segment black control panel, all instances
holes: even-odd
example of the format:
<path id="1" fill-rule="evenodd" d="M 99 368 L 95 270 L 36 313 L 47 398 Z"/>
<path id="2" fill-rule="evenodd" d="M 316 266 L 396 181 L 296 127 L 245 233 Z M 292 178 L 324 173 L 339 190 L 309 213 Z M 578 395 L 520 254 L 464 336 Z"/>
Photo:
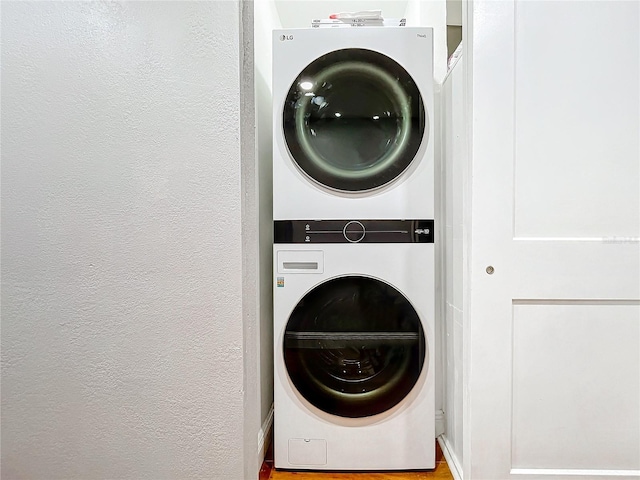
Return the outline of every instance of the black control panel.
<path id="1" fill-rule="evenodd" d="M 287 244 L 310 243 L 315 244 L 326 243 L 434 243 L 434 220 L 276 220 L 274 224 L 274 244 Z"/>

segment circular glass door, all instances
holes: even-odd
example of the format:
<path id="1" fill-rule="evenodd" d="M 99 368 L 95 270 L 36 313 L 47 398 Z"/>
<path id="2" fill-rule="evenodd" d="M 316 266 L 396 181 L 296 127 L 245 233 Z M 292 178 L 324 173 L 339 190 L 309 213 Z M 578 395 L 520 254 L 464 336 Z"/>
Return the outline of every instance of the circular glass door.
<path id="1" fill-rule="evenodd" d="M 285 102 L 283 114 L 284 135 L 290 153 L 301 170 L 318 183 L 333 189 L 350 192 L 364 191 L 383 186 L 399 176 L 412 162 L 421 144 L 427 121 L 420 93 L 414 81 L 403 67 L 385 55 L 365 49 L 346 49 L 332 52 L 319 58 L 307 66 L 292 84 Z"/>
<path id="2" fill-rule="evenodd" d="M 417 381 L 424 364 L 427 348 L 422 327 L 416 311 L 402 294 L 388 284 L 368 277 L 350 276 L 327 281 L 306 294 L 293 310 L 286 327 L 283 346 L 286 369 L 296 389 L 305 399 L 318 408 L 330 414 L 354 418 L 375 415 L 390 409 L 407 396 Z"/>

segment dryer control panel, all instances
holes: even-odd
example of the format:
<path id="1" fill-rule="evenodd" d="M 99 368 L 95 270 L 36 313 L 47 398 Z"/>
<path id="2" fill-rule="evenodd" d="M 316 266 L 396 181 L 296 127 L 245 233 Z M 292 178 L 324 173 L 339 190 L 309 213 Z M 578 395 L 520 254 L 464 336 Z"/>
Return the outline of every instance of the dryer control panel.
<path id="1" fill-rule="evenodd" d="M 323 243 L 434 243 L 434 220 L 276 220 L 274 224 L 274 244 Z"/>

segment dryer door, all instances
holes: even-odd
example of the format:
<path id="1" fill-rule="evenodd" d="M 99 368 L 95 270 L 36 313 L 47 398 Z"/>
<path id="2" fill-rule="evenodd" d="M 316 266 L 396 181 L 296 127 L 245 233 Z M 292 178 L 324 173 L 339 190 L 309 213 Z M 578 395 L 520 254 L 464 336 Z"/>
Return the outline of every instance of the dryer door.
<path id="1" fill-rule="evenodd" d="M 416 383 L 425 362 L 427 345 L 418 315 L 407 299 L 390 285 L 372 278 L 357 276 L 348 276 L 327 281 L 306 294 L 294 309 L 287 323 L 283 346 L 286 369 L 294 386 L 307 401 L 327 413 L 345 417 L 365 417 L 381 413 L 395 406 L 407 396 Z"/>
<path id="2" fill-rule="evenodd" d="M 377 188 L 390 183 L 410 166 L 419 149 L 425 132 L 427 119 L 419 89 L 407 71 L 395 61 L 380 53 L 363 49 L 345 49 L 328 53 L 309 64 L 292 84 L 285 101 L 283 116 L 284 135 L 290 153 L 299 168 L 312 180 L 328 188 L 348 192 L 360 192 Z"/>

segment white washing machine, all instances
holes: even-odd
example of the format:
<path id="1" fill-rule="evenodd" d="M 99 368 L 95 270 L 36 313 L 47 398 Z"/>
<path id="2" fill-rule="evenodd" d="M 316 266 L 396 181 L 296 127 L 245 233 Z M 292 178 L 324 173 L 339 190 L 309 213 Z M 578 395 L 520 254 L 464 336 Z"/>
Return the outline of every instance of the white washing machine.
<path id="1" fill-rule="evenodd" d="M 434 178 L 433 35 L 431 27 L 369 27 L 342 29 L 301 29 L 275 30 L 273 36 L 273 211 L 275 220 L 344 218 L 347 211 L 349 218 L 384 219 L 434 218 Z"/>
<path id="2" fill-rule="evenodd" d="M 435 467 L 434 350 L 434 264 L 433 221 L 361 220 L 357 221 L 281 221 L 275 223 L 274 268 L 274 345 L 274 456 L 276 468 L 299 470 L 366 470 L 429 469 Z"/>

